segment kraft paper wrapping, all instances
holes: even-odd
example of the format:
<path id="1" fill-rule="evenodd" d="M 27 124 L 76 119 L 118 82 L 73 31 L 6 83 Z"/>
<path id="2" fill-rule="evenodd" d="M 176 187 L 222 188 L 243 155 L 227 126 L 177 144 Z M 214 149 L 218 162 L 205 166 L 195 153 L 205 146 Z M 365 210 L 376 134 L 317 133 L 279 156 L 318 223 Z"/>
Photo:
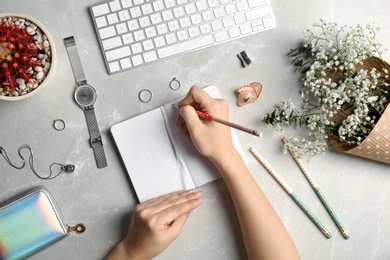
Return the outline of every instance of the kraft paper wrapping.
<path id="1" fill-rule="evenodd" d="M 331 142 L 335 147 L 339 151 L 373 160 L 379 161 L 385 163 L 390 164 L 390 105 L 388 105 L 385 111 L 376 125 L 369 135 L 365 139 L 360 145 L 353 147 L 347 146 L 337 142 L 333 140 Z"/>

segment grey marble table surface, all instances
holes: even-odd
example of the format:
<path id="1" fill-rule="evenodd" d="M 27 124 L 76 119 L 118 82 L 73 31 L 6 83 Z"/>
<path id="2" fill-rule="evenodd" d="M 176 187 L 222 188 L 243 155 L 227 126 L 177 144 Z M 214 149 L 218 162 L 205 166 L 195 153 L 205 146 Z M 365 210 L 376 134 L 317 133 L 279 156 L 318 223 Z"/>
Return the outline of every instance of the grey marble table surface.
<path id="1" fill-rule="evenodd" d="M 22 144 L 29 144 L 34 151 L 34 164 L 38 171 L 46 171 L 52 162 L 68 163 L 76 165 L 75 173 L 61 175 L 52 181 L 42 181 L 35 177 L 27 166 L 20 171 L 10 167 L 0 156 L 0 202 L 8 200 L 16 195 L 38 186 L 43 186 L 53 194 L 67 222 L 71 224 L 82 222 L 88 228 L 82 236 L 74 234 L 35 255 L 30 259 L 103 259 L 126 233 L 132 211 L 137 202 L 132 186 L 110 133 L 112 125 L 184 96 L 192 85 L 217 85 L 222 96 L 229 102 L 231 120 L 262 131 L 265 135 L 259 139 L 245 133 L 236 132 L 246 155 L 250 171 L 275 208 L 292 237 L 303 259 L 338 259 L 379 260 L 390 259 L 390 165 L 330 151 L 305 163 L 336 212 L 350 231 L 351 238 L 345 241 L 291 157 L 283 153 L 281 137 L 291 132 L 275 132 L 273 127 L 265 126 L 261 120 L 273 105 L 290 98 L 299 102 L 300 77 L 294 70 L 286 53 L 301 42 L 303 29 L 322 19 L 348 25 L 374 23 L 381 28 L 377 37 L 386 49 L 390 47 L 390 2 L 385 0 L 327 1 L 291 1 L 271 0 L 277 28 L 259 34 L 114 75 L 108 75 L 101 54 L 88 8 L 101 0 L 37 0 L 33 1 L 13 0 L 0 0 L 0 12 L 24 13 L 36 18 L 49 30 L 54 40 L 57 54 L 55 74 L 47 88 L 29 99 L 15 102 L 0 101 L 0 145 L 6 149 L 10 158 L 18 162 L 17 149 Z M 204 202 L 189 218 L 177 240 L 156 259 L 247 259 L 235 210 L 225 184 L 220 180 L 198 188 L 203 192 Z M 74 35 L 89 84 L 96 88 L 98 95 L 95 110 L 103 138 L 108 167 L 98 170 L 88 140 L 88 133 L 83 113 L 73 100 L 74 80 L 63 38 Z M 250 147 L 255 147 L 333 233 L 332 239 L 326 239 L 248 151 Z M 260 81 L 264 86 L 261 96 L 255 103 L 242 107 L 237 107 L 235 89 L 254 81 Z M 245 50 L 254 63 L 246 68 L 242 68 L 235 54 Z M 144 104 L 138 100 L 138 92 L 146 87 L 154 93 L 151 102 Z M 59 118 L 67 122 L 64 131 L 53 130 L 52 121 Z M 175 92 L 169 88 L 169 83 L 175 76 L 181 83 L 181 88 Z M 390 61 L 390 52 L 385 52 L 384 58 Z"/>

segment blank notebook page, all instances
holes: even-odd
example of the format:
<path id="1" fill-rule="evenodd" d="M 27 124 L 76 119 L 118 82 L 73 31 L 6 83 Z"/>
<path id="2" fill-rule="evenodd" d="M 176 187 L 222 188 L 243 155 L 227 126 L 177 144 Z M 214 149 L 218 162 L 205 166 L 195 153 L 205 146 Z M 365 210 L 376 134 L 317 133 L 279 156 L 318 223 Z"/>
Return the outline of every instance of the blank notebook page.
<path id="1" fill-rule="evenodd" d="M 128 172 L 140 202 L 178 190 L 194 188 L 194 187 L 186 187 L 180 172 L 179 166 L 170 141 L 160 109 L 153 110 L 113 126 L 111 130 Z"/>

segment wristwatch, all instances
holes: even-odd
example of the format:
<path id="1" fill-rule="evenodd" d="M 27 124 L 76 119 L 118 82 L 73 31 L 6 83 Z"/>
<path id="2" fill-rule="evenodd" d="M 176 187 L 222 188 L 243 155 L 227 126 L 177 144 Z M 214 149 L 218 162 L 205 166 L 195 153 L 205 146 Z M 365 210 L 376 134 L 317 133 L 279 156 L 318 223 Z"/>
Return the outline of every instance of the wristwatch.
<path id="1" fill-rule="evenodd" d="M 64 43 L 66 47 L 76 82 L 74 97 L 76 102 L 84 112 L 90 137 L 90 145 L 93 150 L 98 169 L 99 168 L 103 168 L 107 166 L 107 162 L 103 148 L 103 144 L 94 110 L 94 104 L 97 98 L 97 93 L 93 87 L 88 84 L 82 67 L 80 58 L 77 49 L 74 37 L 72 36 L 64 39 Z"/>

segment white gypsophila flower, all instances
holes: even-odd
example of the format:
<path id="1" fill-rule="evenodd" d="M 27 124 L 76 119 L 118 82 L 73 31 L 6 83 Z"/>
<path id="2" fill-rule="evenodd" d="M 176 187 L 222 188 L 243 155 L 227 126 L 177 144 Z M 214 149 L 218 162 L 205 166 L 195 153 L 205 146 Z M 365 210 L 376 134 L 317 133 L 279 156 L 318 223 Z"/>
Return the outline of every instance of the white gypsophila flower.
<path id="1" fill-rule="evenodd" d="M 389 65 L 381 61 L 381 45 L 376 42 L 376 35 L 379 29 L 370 24 L 365 27 L 359 25 L 352 27 L 340 26 L 335 23 L 321 20 L 313 26 L 319 33 L 309 29 L 303 30 L 303 47 L 310 52 L 309 66 L 302 60 L 306 57 L 292 50 L 291 56 L 298 62 L 293 65 L 304 67 L 304 75 L 302 87 L 300 93 L 302 101 L 301 106 L 302 111 L 298 111 L 292 104 L 291 100 L 281 103 L 265 117 L 263 121 L 276 125 L 281 131 L 285 126 L 295 123 L 307 126 L 309 132 L 306 138 L 288 137 L 288 142 L 301 154 L 312 156 L 323 152 L 330 148 L 326 138 L 331 138 L 353 145 L 360 144 L 373 128 L 390 101 L 390 89 Z"/>

